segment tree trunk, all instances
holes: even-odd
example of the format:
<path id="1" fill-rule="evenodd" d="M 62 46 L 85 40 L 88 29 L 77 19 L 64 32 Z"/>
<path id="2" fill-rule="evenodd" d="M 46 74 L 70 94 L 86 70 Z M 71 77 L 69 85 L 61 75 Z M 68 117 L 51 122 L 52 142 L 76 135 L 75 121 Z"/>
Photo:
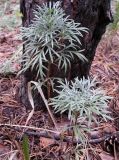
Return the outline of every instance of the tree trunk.
<path id="1" fill-rule="evenodd" d="M 113 20 L 110 7 L 110 0 L 60 0 L 62 4 L 63 9 L 64 9 L 66 14 L 70 16 L 70 18 L 74 19 L 75 22 L 80 22 L 83 27 L 87 27 L 89 29 L 89 33 L 84 36 L 82 40 L 82 48 L 85 49 L 84 54 L 88 60 L 89 61 L 85 63 L 81 61 L 78 61 L 71 64 L 70 77 L 69 79 L 73 79 L 73 78 L 78 76 L 79 78 L 86 77 L 89 75 L 90 68 L 93 60 L 94 58 L 96 48 L 101 38 L 105 31 L 106 27 L 109 23 L 113 21 Z M 28 27 L 34 17 L 33 12 L 37 5 L 41 5 L 45 3 L 49 2 L 49 0 L 21 0 L 20 3 L 20 8 L 23 15 L 22 22 L 23 22 L 23 26 Z M 30 106 L 27 94 L 27 83 L 32 80 L 35 80 L 35 73 L 30 71 L 25 72 L 21 77 L 21 86 L 19 90 L 19 96 L 22 103 L 28 108 L 30 107 Z M 52 71 L 51 76 L 54 77 L 58 76 L 64 78 L 68 76 L 66 75 L 65 75 L 63 71 L 57 71 L 56 69 L 52 69 Z M 35 100 L 35 104 L 39 106 L 43 106 L 43 102 L 37 92 L 34 93 Z M 46 96 L 46 91 L 44 88 L 44 93 Z M 54 0 L 55 2 L 58 0 Z"/>

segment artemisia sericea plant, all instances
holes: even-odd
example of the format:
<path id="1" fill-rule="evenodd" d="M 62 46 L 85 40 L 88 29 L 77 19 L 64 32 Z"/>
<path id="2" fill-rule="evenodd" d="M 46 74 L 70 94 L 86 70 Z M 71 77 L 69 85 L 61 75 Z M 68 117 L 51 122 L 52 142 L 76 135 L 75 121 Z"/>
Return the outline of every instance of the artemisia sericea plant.
<path id="1" fill-rule="evenodd" d="M 85 56 L 81 53 L 84 51 L 80 49 L 81 44 L 80 37 L 83 37 L 83 33 L 88 31 L 87 28 L 81 26 L 81 24 L 75 22 L 67 16 L 66 15 L 61 7 L 59 2 L 52 4 L 50 2 L 49 5 L 45 4 L 42 5 L 44 6 L 37 6 L 37 8 L 34 12 L 34 18 L 32 22 L 29 26 L 30 27 L 23 27 L 22 26 L 21 31 L 25 46 L 24 50 L 23 59 L 23 63 L 22 70 L 19 72 L 24 72 L 28 69 L 34 70 L 37 71 L 37 75 L 38 79 L 42 79 L 43 80 L 47 77 L 47 73 L 49 64 L 54 64 L 60 69 L 64 69 L 66 73 L 67 69 L 67 68 L 71 66 L 71 61 L 75 58 L 77 58 L 83 61 L 87 60 Z"/>
<path id="2" fill-rule="evenodd" d="M 106 95 L 103 89 L 99 88 L 96 88 L 96 78 L 94 78 L 91 80 L 90 78 L 86 79 L 85 78 L 78 80 L 80 79 L 76 78 L 72 81 L 66 81 L 68 80 L 62 81 L 60 79 L 59 84 L 59 86 L 57 86 L 61 89 L 55 89 L 55 91 L 59 94 L 55 97 L 50 99 L 50 106 L 51 104 L 53 108 L 54 107 L 55 112 L 58 112 L 62 114 L 62 113 L 67 112 L 68 116 L 68 118 L 71 122 L 73 130 L 74 130 L 75 136 L 78 139 L 82 139 L 83 142 L 85 135 L 84 133 L 90 131 L 93 123 L 98 124 L 100 123 L 99 119 L 105 120 L 111 120 L 111 118 L 109 110 L 108 103 L 111 98 L 110 96 L 106 96 Z"/>

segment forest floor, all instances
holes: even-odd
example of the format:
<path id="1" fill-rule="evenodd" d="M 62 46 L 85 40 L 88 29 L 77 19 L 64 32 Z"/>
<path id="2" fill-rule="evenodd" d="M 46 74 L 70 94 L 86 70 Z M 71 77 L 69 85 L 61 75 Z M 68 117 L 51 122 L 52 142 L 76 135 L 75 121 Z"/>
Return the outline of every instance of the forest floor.
<path id="1" fill-rule="evenodd" d="M 49 138 L 34 136 L 32 131 L 38 131 L 42 128 L 52 129 L 50 127 L 48 114 L 41 111 L 36 111 L 30 120 L 27 125 L 33 127 L 32 129 L 28 128 L 23 128 L 29 115 L 29 112 L 25 110 L 25 107 L 18 103 L 15 99 L 16 93 L 16 89 L 20 82 L 19 77 L 15 76 L 17 71 L 20 69 L 19 57 L 17 57 L 17 53 L 21 54 L 22 50 L 20 37 L 18 35 L 21 21 L 20 20 L 20 14 L 18 9 L 19 5 L 13 0 L 9 4 L 8 2 L 4 3 L 0 2 L 0 7 L 2 10 L 0 13 L 2 15 L 0 18 L 0 160 L 4 159 L 17 160 L 23 160 L 22 146 L 21 142 L 22 136 L 24 132 L 29 131 L 30 152 L 31 159 L 35 159 L 34 157 L 41 157 L 36 159 L 42 159 L 46 160 L 51 159 L 65 159 L 70 160 L 69 157 L 71 154 L 74 155 L 75 153 L 71 153 L 73 145 L 65 142 L 61 143 Z M 97 77 L 97 78 L 100 83 L 102 88 L 106 91 L 107 95 L 112 96 L 113 98 L 110 103 L 110 108 L 114 117 L 114 121 L 101 124 L 96 134 L 101 132 L 101 136 L 105 133 L 112 134 L 116 131 L 119 131 L 119 30 L 113 31 L 109 31 L 109 28 L 103 37 L 97 49 L 95 58 L 92 65 L 90 74 Z M 117 154 L 112 155 L 111 153 L 107 153 L 103 148 L 103 143 L 95 145 L 92 145 L 93 151 L 95 147 L 95 153 L 91 153 L 89 157 L 90 160 L 114 160 L 118 160 Z M 85 156 L 80 155 L 81 160 L 85 159 Z M 12 57 L 12 61 L 8 60 Z M 55 158 L 49 158 L 53 156 Z"/>

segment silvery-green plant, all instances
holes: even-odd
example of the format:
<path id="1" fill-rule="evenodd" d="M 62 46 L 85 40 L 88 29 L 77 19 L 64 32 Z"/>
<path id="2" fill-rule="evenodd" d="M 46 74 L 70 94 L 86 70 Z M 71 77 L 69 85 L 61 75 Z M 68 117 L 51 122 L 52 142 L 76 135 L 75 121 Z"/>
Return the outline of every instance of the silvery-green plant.
<path id="1" fill-rule="evenodd" d="M 110 26 L 111 30 L 113 31 L 117 31 L 117 30 L 119 27 L 119 1 L 118 0 L 114 2 L 116 9 L 115 7 L 115 12 L 113 16 L 114 17 L 114 21 Z"/>
<path id="2" fill-rule="evenodd" d="M 104 90 L 103 90 L 100 88 L 96 88 L 96 78 L 95 78 L 91 80 L 90 78 L 86 79 L 84 78 L 80 80 L 77 78 L 75 78 L 74 81 L 67 82 L 69 81 L 65 80 L 65 82 L 61 81 L 59 81 L 59 88 L 58 90 L 54 90 L 59 94 L 56 97 L 52 98 L 51 97 L 50 103 L 56 112 L 58 112 L 62 113 L 67 112 L 68 114 L 68 118 L 74 125 L 75 131 L 77 132 L 76 136 L 81 130 L 81 126 L 83 125 L 83 127 L 82 128 L 86 130 L 86 125 L 84 128 L 84 124 L 88 123 L 87 124 L 87 128 L 90 128 L 92 123 L 93 122 L 98 123 L 99 116 L 100 118 L 101 116 L 104 120 L 111 119 L 110 115 L 109 117 L 108 105 L 108 101 L 112 98 L 110 97 L 105 95 Z M 75 128 L 79 127 L 78 126 L 78 123 L 80 125 L 79 130 Z"/>
<path id="3" fill-rule="evenodd" d="M 42 6 L 37 6 L 37 10 L 34 11 L 35 18 L 33 19 L 32 24 L 27 27 L 22 27 L 21 32 L 22 30 L 22 36 L 24 40 L 25 46 L 25 53 L 23 54 L 24 58 L 23 57 L 24 61 L 23 69 L 20 71 L 22 72 L 26 71 L 29 68 L 38 70 L 37 71 L 37 76 L 40 76 L 41 79 L 45 79 L 47 74 L 46 75 L 48 68 L 48 64 L 55 64 L 58 68 L 62 69 L 63 68 L 66 72 L 68 67 L 70 67 L 71 61 L 76 57 L 82 61 L 87 60 L 83 54 L 80 52 L 84 51 L 80 49 L 80 47 L 81 43 L 79 38 L 83 36 L 82 32 L 87 32 L 87 30 L 85 27 L 81 27 L 80 23 L 76 23 L 66 15 L 61 7 L 59 2 L 52 4 L 50 2 L 49 5 L 45 4 Z"/>

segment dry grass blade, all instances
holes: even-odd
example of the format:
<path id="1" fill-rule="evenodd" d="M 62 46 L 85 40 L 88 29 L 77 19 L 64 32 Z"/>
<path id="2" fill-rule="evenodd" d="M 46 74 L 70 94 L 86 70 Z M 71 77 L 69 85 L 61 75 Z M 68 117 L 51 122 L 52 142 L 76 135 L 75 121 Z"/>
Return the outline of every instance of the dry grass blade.
<path id="1" fill-rule="evenodd" d="M 34 105 L 33 99 L 31 91 L 31 83 L 28 83 L 28 97 L 31 104 L 32 108 L 31 112 L 30 112 L 25 124 L 27 127 L 27 125 L 29 121 L 32 117 L 34 113 L 35 106 Z"/>
<path id="2" fill-rule="evenodd" d="M 34 84 L 38 90 L 38 91 L 40 94 L 45 104 L 49 114 L 51 118 L 56 129 L 57 131 L 58 129 L 56 122 L 50 109 L 48 105 L 48 103 L 44 95 L 40 85 L 39 83 L 34 81 L 30 81 L 28 85 L 31 86 L 31 84 Z M 32 101 L 31 102 L 33 106 L 33 101 Z M 29 95 L 32 96 L 30 98 L 33 96 Z M 33 100 L 33 97 L 32 99 Z"/>

